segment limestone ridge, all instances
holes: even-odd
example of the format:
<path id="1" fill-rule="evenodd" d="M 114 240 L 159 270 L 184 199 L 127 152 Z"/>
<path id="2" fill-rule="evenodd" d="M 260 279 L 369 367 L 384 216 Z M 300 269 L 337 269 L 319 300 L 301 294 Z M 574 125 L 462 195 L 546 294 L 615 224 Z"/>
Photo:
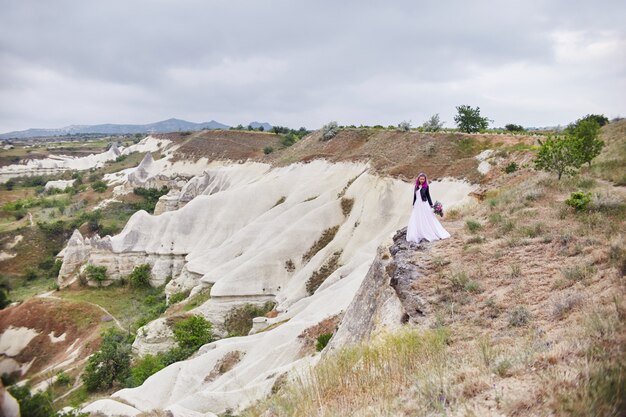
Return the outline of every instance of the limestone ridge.
<path id="1" fill-rule="evenodd" d="M 410 243 L 406 241 L 406 227 L 397 231 L 391 241 L 380 246 L 373 262 L 353 300 L 348 307 L 336 334 L 329 343 L 328 352 L 353 343 L 364 341 L 384 330 L 390 330 L 401 326 L 406 323 L 420 324 L 428 309 L 427 303 L 411 290 L 411 283 L 420 277 L 417 265 L 411 260 L 416 250 L 427 250 L 427 246 Z"/>

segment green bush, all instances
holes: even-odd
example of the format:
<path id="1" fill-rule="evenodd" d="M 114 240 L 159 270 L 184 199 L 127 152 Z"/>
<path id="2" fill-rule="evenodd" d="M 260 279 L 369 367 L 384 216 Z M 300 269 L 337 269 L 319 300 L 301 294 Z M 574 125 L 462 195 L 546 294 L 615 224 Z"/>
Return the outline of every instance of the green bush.
<path id="1" fill-rule="evenodd" d="M 253 318 L 263 316 L 274 308 L 275 304 L 269 300 L 262 306 L 251 304 L 247 304 L 234 308 L 228 312 L 225 318 L 224 326 L 229 336 L 233 337 L 236 336 L 244 336 L 248 334 L 252 327 L 252 322 Z"/>
<path id="2" fill-rule="evenodd" d="M 466 221 L 466 225 L 469 231 L 473 233 L 481 229 L 483 227 L 482 226 L 478 221 L 471 219 L 470 219 Z"/>
<path id="3" fill-rule="evenodd" d="M 194 351 L 203 345 L 212 341 L 213 339 L 212 324 L 203 317 L 196 314 L 175 323 L 173 328 L 174 336 L 180 348 Z"/>
<path id="4" fill-rule="evenodd" d="M 170 305 L 178 303 L 184 300 L 189 296 L 190 292 L 189 290 L 181 292 L 180 292 L 173 294 L 169 297 L 169 303 Z"/>
<path id="5" fill-rule="evenodd" d="M 518 165 L 514 162 L 510 162 L 505 168 L 505 172 L 508 173 L 512 173 L 518 170 Z"/>
<path id="6" fill-rule="evenodd" d="M 143 264 L 135 267 L 131 273 L 128 277 L 129 285 L 133 288 L 144 288 L 150 286 L 151 268 L 150 264 Z"/>
<path id="7" fill-rule="evenodd" d="M 100 284 L 106 280 L 107 280 L 107 270 L 105 266 L 96 266 L 92 264 L 88 264 L 85 270 L 86 275 L 88 279 L 96 282 Z"/>
<path id="8" fill-rule="evenodd" d="M 568 206 L 572 207 L 578 211 L 586 209 L 591 201 L 591 193 L 586 193 L 581 191 L 577 191 L 570 194 L 570 196 L 565 202 Z"/>
<path id="9" fill-rule="evenodd" d="M 273 147 L 269 146 L 265 146 L 267 147 L 264 147 L 263 151 L 265 152 L 263 153 L 267 155 L 273 152 L 274 151 Z"/>
<path id="10" fill-rule="evenodd" d="M 100 193 L 107 192 L 105 191 L 109 188 L 108 187 L 107 183 L 101 180 L 98 180 L 94 182 L 91 184 L 93 190 Z"/>
<path id="11" fill-rule="evenodd" d="M 27 281 L 32 281 L 38 278 L 38 276 L 35 270 L 29 268 L 25 273 L 24 278 Z"/>
<path id="12" fill-rule="evenodd" d="M 148 354 L 139 360 L 132 368 L 130 372 L 131 375 L 126 385 L 129 387 L 135 387 L 141 385 L 149 377 L 165 367 L 162 354 L 154 356 Z"/>
<path id="13" fill-rule="evenodd" d="M 134 203 L 132 207 L 136 210 L 144 210 L 149 213 L 153 213 L 159 198 L 169 192 L 169 188 L 164 186 L 160 189 L 152 188 L 145 188 L 139 187 L 134 189 L 133 193 L 140 196 L 144 198 L 144 202 L 140 203 Z"/>
<path id="14" fill-rule="evenodd" d="M 57 376 L 56 382 L 57 384 L 62 385 L 70 385 L 71 381 L 71 377 L 66 373 L 64 371 L 60 371 L 62 372 L 57 373 L 56 378 Z"/>
<path id="15" fill-rule="evenodd" d="M 7 293 L 4 288 L 0 288 L 0 310 L 3 309 L 9 305 L 10 305 L 11 301 L 8 297 Z"/>
<path id="16" fill-rule="evenodd" d="M 131 346 L 125 335 L 112 329 L 104 333 L 99 351 L 92 355 L 89 359 L 82 378 L 87 390 L 91 392 L 107 390 L 115 384 L 126 380 L 129 374 L 131 353 Z"/>
<path id="17" fill-rule="evenodd" d="M 29 385 L 20 386 L 14 385 L 8 388 L 9 393 L 16 399 L 19 404 L 21 415 L 25 417 L 56 417 L 56 413 L 53 407 L 52 402 L 53 398 L 49 391 L 38 392 L 33 394 Z"/>
<path id="18" fill-rule="evenodd" d="M 317 337 L 316 344 L 316 350 L 319 352 L 323 350 L 326 346 L 332 337 L 334 333 L 323 333 Z"/>

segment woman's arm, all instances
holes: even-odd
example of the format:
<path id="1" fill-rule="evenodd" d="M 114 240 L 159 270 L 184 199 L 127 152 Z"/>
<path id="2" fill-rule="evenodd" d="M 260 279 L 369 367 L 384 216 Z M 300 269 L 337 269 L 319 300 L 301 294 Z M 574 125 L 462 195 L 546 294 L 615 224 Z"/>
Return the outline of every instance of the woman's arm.
<path id="1" fill-rule="evenodd" d="M 416 198 L 416 188 L 414 188 L 413 195 L 413 205 L 415 204 Z"/>
<path id="2" fill-rule="evenodd" d="M 433 205 L 430 194 L 429 189 L 431 187 L 427 187 L 429 188 L 426 188 L 426 193 L 429 204 L 432 209 Z"/>

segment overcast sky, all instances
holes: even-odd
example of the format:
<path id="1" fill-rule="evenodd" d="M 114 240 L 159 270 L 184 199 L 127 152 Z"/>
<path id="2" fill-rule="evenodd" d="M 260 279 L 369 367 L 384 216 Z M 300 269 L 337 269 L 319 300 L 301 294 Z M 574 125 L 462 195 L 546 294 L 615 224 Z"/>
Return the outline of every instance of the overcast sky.
<path id="1" fill-rule="evenodd" d="M 511 123 L 533 126 L 565 124 L 589 113 L 602 113 L 609 117 L 626 116 L 626 1 L 517 0 L 507 1 L 294 1 L 92 0 L 60 1 L 0 0 L 0 132 L 37 127 L 53 128 L 72 124 L 147 123 L 174 117 L 196 122 L 213 120 L 232 125 L 256 120 L 294 127 L 316 128 L 333 119 L 342 124 L 394 124 L 409 119 L 415 127 L 437 112 L 450 128 L 457 104 L 476 106 L 498 126 Z"/>

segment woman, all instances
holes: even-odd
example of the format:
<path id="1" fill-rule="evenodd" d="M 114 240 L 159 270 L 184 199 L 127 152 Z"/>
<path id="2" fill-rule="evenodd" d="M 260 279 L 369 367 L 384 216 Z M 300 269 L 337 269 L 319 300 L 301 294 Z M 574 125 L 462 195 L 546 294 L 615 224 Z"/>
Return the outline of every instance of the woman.
<path id="1" fill-rule="evenodd" d="M 432 210 L 433 205 L 429 191 L 427 178 L 424 173 L 420 173 L 417 178 L 414 190 L 413 201 L 413 208 L 407 229 L 406 240 L 410 242 L 414 242 L 418 243 L 422 240 L 430 241 L 449 238 L 450 234 L 446 231 L 436 218 Z"/>

